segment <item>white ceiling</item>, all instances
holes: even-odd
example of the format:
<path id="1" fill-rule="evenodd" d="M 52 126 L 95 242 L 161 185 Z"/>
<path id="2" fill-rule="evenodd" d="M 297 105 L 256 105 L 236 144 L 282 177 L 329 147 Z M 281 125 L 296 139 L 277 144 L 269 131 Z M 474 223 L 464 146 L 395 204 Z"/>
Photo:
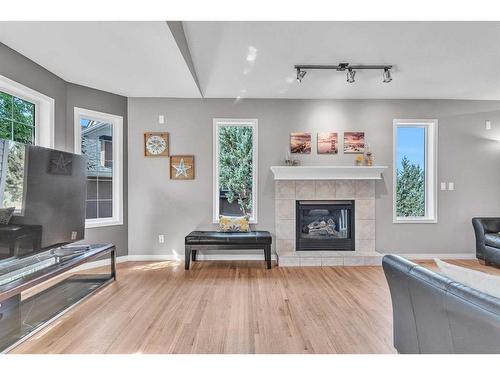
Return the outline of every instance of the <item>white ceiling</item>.
<path id="1" fill-rule="evenodd" d="M 388 98 L 500 99 L 500 22 L 183 22 L 184 28 L 195 68 L 203 95 L 208 98 Z M 160 22 L 0 22 L 0 41 L 68 81 L 131 97 L 201 97 L 196 83 L 166 23 Z M 383 85 L 380 71 L 358 71 L 355 84 L 345 83 L 345 74 L 332 71 L 310 71 L 301 84 L 296 84 L 293 66 L 297 64 L 336 64 L 342 62 L 357 64 L 393 64 L 393 82 Z"/>
<path id="2" fill-rule="evenodd" d="M 137 97 L 147 96 L 200 97 L 200 93 L 169 29 L 165 21 L 156 22 L 0 22 L 0 41 L 67 81 L 126 96 Z"/>
<path id="3" fill-rule="evenodd" d="M 184 27 L 202 91 L 206 97 L 235 97 L 322 98 L 436 98 L 459 99 L 500 99 L 500 23 L 474 22 L 185 22 Z M 357 72 L 355 84 L 347 84 L 345 73 L 324 71 L 309 71 L 301 84 L 296 84 L 294 64 L 336 64 L 342 62 L 356 64 L 394 64 L 393 81 L 389 84 L 382 84 L 381 72 L 369 71 Z M 247 61 L 248 52 L 256 56 L 254 61 Z"/>

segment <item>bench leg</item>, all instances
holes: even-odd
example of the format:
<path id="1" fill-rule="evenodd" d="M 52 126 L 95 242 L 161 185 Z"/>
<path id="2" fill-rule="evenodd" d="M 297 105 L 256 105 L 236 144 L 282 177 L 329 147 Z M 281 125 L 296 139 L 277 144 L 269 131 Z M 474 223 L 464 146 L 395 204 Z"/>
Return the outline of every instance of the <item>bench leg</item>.
<path id="1" fill-rule="evenodd" d="M 191 253 L 192 251 L 191 246 L 187 245 L 185 247 L 185 270 L 189 270 L 191 257 Z"/>
<path id="2" fill-rule="evenodd" d="M 267 267 L 267 269 L 271 269 L 272 268 L 271 261 L 271 247 L 270 245 L 266 245 L 264 249 L 265 260 Z"/>
<path id="3" fill-rule="evenodd" d="M 192 250 L 192 256 L 191 258 L 193 262 L 197 261 L 197 250 Z"/>

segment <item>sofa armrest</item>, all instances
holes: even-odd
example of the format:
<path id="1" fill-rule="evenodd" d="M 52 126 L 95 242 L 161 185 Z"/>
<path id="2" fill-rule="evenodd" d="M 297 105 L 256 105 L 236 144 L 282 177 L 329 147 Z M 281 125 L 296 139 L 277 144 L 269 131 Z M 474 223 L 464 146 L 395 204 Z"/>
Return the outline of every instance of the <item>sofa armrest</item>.
<path id="1" fill-rule="evenodd" d="M 476 254 L 479 259 L 484 259 L 485 237 L 485 233 L 496 233 L 500 232 L 500 218 L 492 217 L 484 218 L 480 217 L 476 217 L 472 219 L 472 224 L 475 232 L 476 242 Z"/>

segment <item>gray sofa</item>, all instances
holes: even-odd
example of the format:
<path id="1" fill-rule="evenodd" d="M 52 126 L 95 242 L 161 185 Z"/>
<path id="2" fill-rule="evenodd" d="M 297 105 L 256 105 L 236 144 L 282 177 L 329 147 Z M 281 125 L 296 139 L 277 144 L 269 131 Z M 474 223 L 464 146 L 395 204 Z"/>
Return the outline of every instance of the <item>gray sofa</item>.
<path id="1" fill-rule="evenodd" d="M 500 353 L 500 299 L 485 294 L 456 282 L 401 257 L 393 255 L 386 255 L 383 259 L 383 267 L 389 286 L 392 300 L 393 312 L 393 323 L 394 347 L 401 353 Z"/>
<path id="2" fill-rule="evenodd" d="M 500 266 L 500 218 L 490 217 L 474 217 L 472 221 L 476 239 L 476 256 L 477 258 L 485 261 L 486 265 L 494 264 L 495 265 Z"/>

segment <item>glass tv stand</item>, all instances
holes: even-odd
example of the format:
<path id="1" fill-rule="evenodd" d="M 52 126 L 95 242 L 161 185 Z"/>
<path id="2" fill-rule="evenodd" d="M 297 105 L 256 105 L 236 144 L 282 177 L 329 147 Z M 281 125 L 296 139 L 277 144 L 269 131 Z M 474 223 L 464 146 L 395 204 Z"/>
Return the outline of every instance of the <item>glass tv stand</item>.
<path id="1" fill-rule="evenodd" d="M 14 258 L 0 263 L 0 352 L 6 352 L 37 332 L 99 289 L 116 279 L 116 257 L 114 245 L 110 244 L 98 245 L 69 246 L 52 249 L 24 258 Z M 110 256 L 111 265 L 109 273 L 99 274 L 65 273 L 87 262 L 100 258 L 106 255 Z M 59 275 L 60 279 L 55 283 L 47 282 Z"/>

